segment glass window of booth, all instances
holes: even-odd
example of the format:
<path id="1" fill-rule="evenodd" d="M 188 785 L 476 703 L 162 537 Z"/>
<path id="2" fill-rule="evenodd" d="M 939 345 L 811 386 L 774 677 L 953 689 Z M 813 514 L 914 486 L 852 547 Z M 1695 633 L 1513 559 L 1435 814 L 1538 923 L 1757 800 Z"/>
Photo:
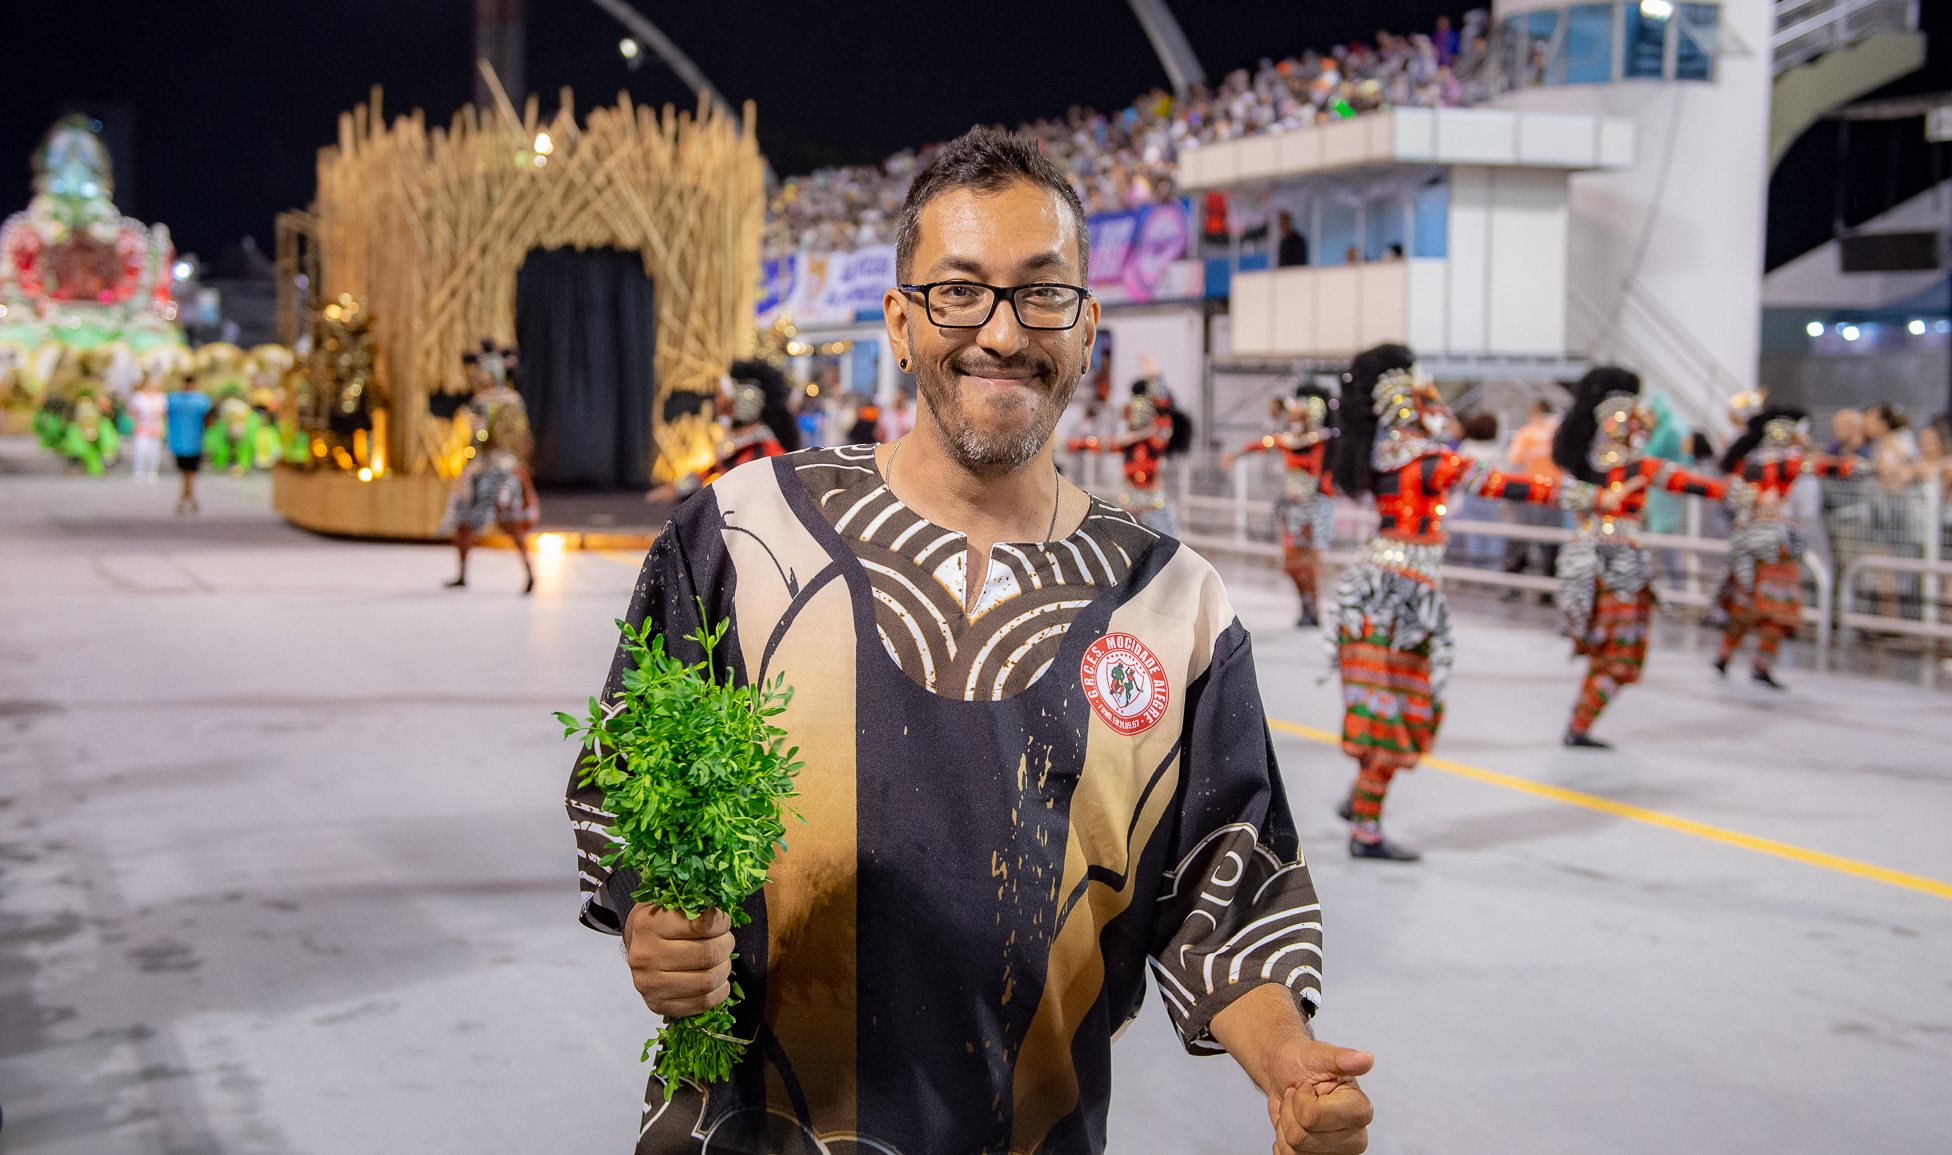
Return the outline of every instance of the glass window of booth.
<path id="1" fill-rule="evenodd" d="M 1718 45 L 1719 4 L 1686 3 L 1678 5 L 1678 34 L 1674 79 L 1688 81 L 1708 81 L 1713 79 Z"/>
<path id="2" fill-rule="evenodd" d="M 1624 7 L 1624 38 L 1625 56 L 1623 74 L 1625 78 L 1648 79 L 1661 79 L 1665 73 L 1667 39 L 1672 18 L 1671 6 L 1665 8 L 1630 4 Z"/>
<path id="3" fill-rule="evenodd" d="M 1617 8 L 1611 4 L 1586 4 L 1568 9 L 1563 54 L 1563 79 L 1568 84 L 1606 83 L 1613 78 L 1614 58 L 1614 27 Z"/>

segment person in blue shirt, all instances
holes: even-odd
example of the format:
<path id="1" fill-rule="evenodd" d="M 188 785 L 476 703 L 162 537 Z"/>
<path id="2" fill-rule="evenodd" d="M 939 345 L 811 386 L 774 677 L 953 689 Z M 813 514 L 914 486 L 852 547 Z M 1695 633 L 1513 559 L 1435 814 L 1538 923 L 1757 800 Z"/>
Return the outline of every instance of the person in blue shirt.
<path id="1" fill-rule="evenodd" d="M 180 379 L 178 389 L 168 396 L 166 411 L 166 441 L 178 467 L 182 486 L 176 509 L 177 514 L 198 512 L 199 507 L 194 490 L 195 479 L 202 463 L 205 428 L 211 416 L 211 401 L 197 388 L 195 378 L 185 373 Z"/>

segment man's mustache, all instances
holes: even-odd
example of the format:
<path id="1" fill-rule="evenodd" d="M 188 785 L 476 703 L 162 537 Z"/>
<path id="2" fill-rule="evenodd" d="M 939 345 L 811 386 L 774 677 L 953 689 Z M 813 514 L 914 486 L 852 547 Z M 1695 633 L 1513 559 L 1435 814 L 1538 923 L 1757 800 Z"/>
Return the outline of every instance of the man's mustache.
<path id="1" fill-rule="evenodd" d="M 951 369 L 964 376 L 993 377 L 1030 372 L 1048 383 L 1056 366 L 1046 357 L 1028 355 L 1020 355 L 1011 358 L 963 357 L 954 358 L 949 363 Z"/>

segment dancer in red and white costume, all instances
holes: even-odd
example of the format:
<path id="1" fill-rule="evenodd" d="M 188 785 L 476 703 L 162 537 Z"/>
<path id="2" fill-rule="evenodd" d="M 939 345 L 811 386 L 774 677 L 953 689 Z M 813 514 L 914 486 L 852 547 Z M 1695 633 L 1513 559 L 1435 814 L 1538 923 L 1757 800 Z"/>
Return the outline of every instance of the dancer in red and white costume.
<path id="1" fill-rule="evenodd" d="M 1587 373 L 1576 386 L 1573 405 L 1553 437 L 1553 461 L 1570 476 L 1601 487 L 1591 501 L 1574 503 L 1578 524 L 1575 539 L 1558 552 L 1560 630 L 1572 641 L 1575 655 L 1588 658 L 1588 668 L 1562 742 L 1568 747 L 1604 749 L 1608 744 L 1590 736 L 1590 729 L 1620 689 L 1640 680 L 1648 647 L 1651 613 L 1655 600 L 1652 558 L 1642 540 L 1642 517 L 1648 493 L 1655 490 L 1721 500 L 1728 489 L 1721 480 L 1689 473 L 1670 462 L 1644 455 L 1643 448 L 1654 426 L 1654 416 L 1641 404 L 1641 378 L 1627 369 L 1600 366 Z"/>
<path id="2" fill-rule="evenodd" d="M 1164 459 L 1175 450 L 1175 426 L 1171 394 L 1156 377 L 1135 382 L 1132 396 L 1125 409 L 1125 429 L 1109 438 L 1090 436 L 1073 438 L 1066 444 L 1067 451 L 1117 453 L 1124 455 L 1123 484 L 1118 505 L 1148 528 L 1168 536 L 1178 537 L 1176 508 L 1163 489 L 1161 474 Z"/>
<path id="3" fill-rule="evenodd" d="M 1794 407 L 1770 406 L 1749 418 L 1745 432 L 1726 450 L 1720 465 L 1736 484 L 1728 571 L 1718 601 L 1728 618 L 1714 668 L 1726 677 L 1728 663 L 1749 633 L 1756 634 L 1757 646 L 1751 676 L 1756 683 L 1775 689 L 1784 688 L 1771 672 L 1782 641 L 1794 635 L 1801 622 L 1801 558 L 1807 544 L 1790 511 L 1789 492 L 1800 476 L 1850 477 L 1856 460 L 1813 455 L 1808 452 L 1807 413 Z"/>
<path id="4" fill-rule="evenodd" d="M 1283 457 L 1284 475 L 1282 495 L 1275 504 L 1275 520 L 1282 542 L 1284 570 L 1294 584 L 1302 604 L 1297 625 L 1305 628 L 1318 625 L 1318 587 L 1321 552 L 1332 544 L 1335 525 L 1334 485 L 1328 471 L 1328 444 L 1334 432 L 1329 423 L 1330 395 L 1318 386 L 1304 384 L 1296 387 L 1292 397 L 1276 401 L 1283 429 L 1250 442 L 1222 462 L 1229 470 L 1240 455 L 1280 451 Z"/>
<path id="5" fill-rule="evenodd" d="M 1454 489 L 1488 498 L 1545 504 L 1561 501 L 1561 483 L 1548 477 L 1512 477 L 1452 451 L 1435 439 L 1454 420 L 1435 387 L 1416 370 L 1411 349 L 1390 343 L 1359 353 L 1345 375 L 1332 466 L 1337 487 L 1353 499 L 1372 493 L 1380 519 L 1377 532 L 1340 581 L 1327 635 L 1342 682 L 1344 705 L 1342 748 L 1358 765 L 1358 775 L 1340 814 L 1351 823 L 1350 854 L 1358 858 L 1414 862 L 1421 855 L 1383 837 L 1380 822 L 1384 799 L 1395 774 L 1413 768 L 1432 747 L 1442 721 L 1454 647 L 1450 612 L 1439 581 L 1446 538 L 1442 525 Z M 1573 500 L 1590 500 L 1593 487 L 1573 480 L 1564 484 Z"/>

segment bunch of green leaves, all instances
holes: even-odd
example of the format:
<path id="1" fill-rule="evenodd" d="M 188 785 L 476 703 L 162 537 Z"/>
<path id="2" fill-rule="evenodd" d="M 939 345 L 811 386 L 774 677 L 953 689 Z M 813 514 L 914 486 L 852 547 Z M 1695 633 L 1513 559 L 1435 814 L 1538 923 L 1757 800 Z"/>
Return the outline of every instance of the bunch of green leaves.
<path id="1" fill-rule="evenodd" d="M 726 911 L 735 927 L 751 921 L 743 903 L 768 881 L 768 871 L 784 840 L 784 816 L 799 764 L 796 749 L 783 749 L 787 734 L 769 720 L 784 712 L 792 697 L 781 676 L 764 685 L 740 685 L 714 677 L 712 655 L 723 640 L 727 625 L 703 626 L 692 636 L 705 658 L 691 665 L 668 653 L 662 633 L 618 621 L 629 662 L 619 691 L 607 704 L 591 698 L 583 719 L 558 711 L 566 736 L 582 740 L 587 748 L 578 768 L 581 782 L 601 789 L 617 843 L 603 861 L 610 868 L 635 870 L 641 882 L 632 897 L 692 917 L 713 909 Z M 733 1008 L 743 996 L 735 980 L 730 999 L 709 1011 L 670 1022 L 644 1048 L 646 1061 L 655 1047 L 667 1101 L 682 1078 L 702 1085 L 726 1080 L 746 1047 L 733 1033 Z"/>

